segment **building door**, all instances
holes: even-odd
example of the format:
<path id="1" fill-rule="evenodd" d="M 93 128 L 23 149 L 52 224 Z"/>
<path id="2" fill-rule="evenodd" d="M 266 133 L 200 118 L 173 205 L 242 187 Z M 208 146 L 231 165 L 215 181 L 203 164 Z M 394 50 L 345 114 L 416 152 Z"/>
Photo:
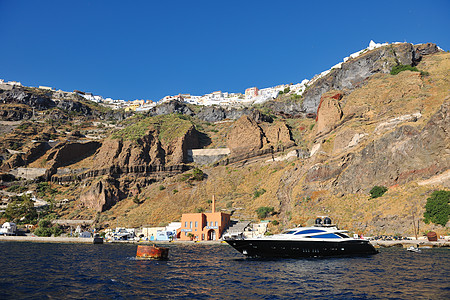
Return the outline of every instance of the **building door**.
<path id="1" fill-rule="evenodd" d="M 216 234 L 215 230 L 212 229 L 208 231 L 208 240 L 216 240 Z"/>

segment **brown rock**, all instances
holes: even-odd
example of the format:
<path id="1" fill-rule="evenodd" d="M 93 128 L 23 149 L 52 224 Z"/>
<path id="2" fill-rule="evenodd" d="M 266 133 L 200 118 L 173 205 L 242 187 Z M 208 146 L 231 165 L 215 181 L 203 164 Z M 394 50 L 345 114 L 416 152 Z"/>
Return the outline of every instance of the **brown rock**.
<path id="1" fill-rule="evenodd" d="M 403 125 L 383 135 L 378 139 L 370 143 L 360 151 L 348 162 L 348 166 L 338 176 L 334 185 L 337 189 L 352 193 L 363 190 L 367 192 L 375 185 L 391 186 L 397 184 L 403 184 L 410 181 L 420 179 L 426 179 L 450 169 L 450 154 L 442 149 L 447 149 L 450 142 L 448 128 L 450 128 L 450 103 L 446 101 L 422 129 L 408 125 Z"/>
<path id="2" fill-rule="evenodd" d="M 66 166 L 77 161 L 81 160 L 90 155 L 101 145 L 99 142 L 93 141 L 88 142 L 68 142 L 61 144 L 57 146 L 48 154 L 47 159 L 47 168 L 56 168 Z"/>
<path id="3" fill-rule="evenodd" d="M 182 137 L 178 138 L 174 146 L 170 163 L 173 164 L 179 164 L 183 163 L 187 161 L 187 149 L 194 149 L 199 147 L 199 144 L 197 132 L 194 126 L 190 126 L 192 127 Z"/>
<path id="4" fill-rule="evenodd" d="M 114 180 L 111 178 L 105 178 L 107 179 L 102 179 L 91 185 L 83 192 L 80 195 L 80 201 L 88 208 L 90 208 L 100 212 L 104 211 L 110 208 L 119 201 L 119 191 L 114 184 Z"/>
<path id="5" fill-rule="evenodd" d="M 322 96 L 320 102 L 317 112 L 317 124 L 316 126 L 317 130 L 317 134 L 324 134 L 329 132 L 335 128 L 343 117 L 343 111 L 339 102 L 342 98 L 344 94 L 337 92 L 330 92 Z"/>
<path id="6" fill-rule="evenodd" d="M 265 136 L 266 136 L 269 143 L 275 148 L 279 146 L 288 147 L 290 147 L 294 145 L 294 143 L 291 138 L 290 130 L 289 129 L 284 122 L 277 122 L 265 130 Z"/>
<path id="7" fill-rule="evenodd" d="M 262 130 L 255 121 L 247 116 L 243 116 L 234 123 L 233 127 L 228 136 L 227 141 L 227 145 L 231 152 L 232 156 L 245 154 L 245 153 L 261 149 L 265 145 L 267 144 L 267 141 Z"/>
<path id="8" fill-rule="evenodd" d="M 7 160 L 2 164 L 2 166 L 1 170 L 4 171 L 8 171 L 15 168 L 20 167 L 25 165 L 25 163 L 23 159 L 23 155 L 18 153 L 17 153 L 13 155 Z"/>

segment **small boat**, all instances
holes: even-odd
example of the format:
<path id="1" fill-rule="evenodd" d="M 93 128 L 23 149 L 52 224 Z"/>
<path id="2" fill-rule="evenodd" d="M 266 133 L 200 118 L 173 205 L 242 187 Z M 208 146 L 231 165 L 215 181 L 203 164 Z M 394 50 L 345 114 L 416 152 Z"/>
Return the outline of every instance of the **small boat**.
<path id="1" fill-rule="evenodd" d="M 350 237 L 346 234 L 347 230 L 339 230 L 335 225 L 331 224 L 331 218 L 325 217 L 322 224 L 322 218 L 316 219 L 315 226 L 309 227 L 299 227 L 290 229 L 280 234 L 258 238 L 253 238 L 245 239 L 241 238 L 229 239 L 225 241 L 238 251 L 246 256 L 253 257 L 276 258 L 324 257 L 362 255 L 369 255 L 379 253 L 368 240 L 361 238 L 354 238 Z"/>
<path id="2" fill-rule="evenodd" d="M 417 247 L 411 246 L 407 248 L 407 251 L 414 252 L 418 253 L 416 252 L 421 252 L 421 250 Z"/>
<path id="3" fill-rule="evenodd" d="M 138 245 L 136 257 L 138 259 L 152 259 L 167 260 L 168 256 L 169 248 L 159 247 L 154 246 L 156 245 L 147 246 L 149 245 Z"/>

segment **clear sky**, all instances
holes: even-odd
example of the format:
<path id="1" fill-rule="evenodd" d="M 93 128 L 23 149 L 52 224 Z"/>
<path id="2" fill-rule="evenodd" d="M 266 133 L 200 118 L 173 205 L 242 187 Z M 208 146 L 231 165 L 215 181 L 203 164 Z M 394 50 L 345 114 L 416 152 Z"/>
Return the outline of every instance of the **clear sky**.
<path id="1" fill-rule="evenodd" d="M 29 86 L 44 85 L 67 91 L 80 90 L 115 99 L 151 99 L 156 101 L 167 95 L 182 93 L 201 95 L 215 91 L 244 92 L 245 88 L 255 86 L 262 88 L 285 83 L 298 83 L 328 69 L 350 54 L 367 47 L 370 41 L 385 42 L 407 41 L 412 43 L 433 42 L 445 50 L 450 50 L 450 1 L 393 1 L 284 1 L 245 0 L 209 1 L 82 1 L 24 1 L 0 0 L 0 78 L 17 81 Z"/>

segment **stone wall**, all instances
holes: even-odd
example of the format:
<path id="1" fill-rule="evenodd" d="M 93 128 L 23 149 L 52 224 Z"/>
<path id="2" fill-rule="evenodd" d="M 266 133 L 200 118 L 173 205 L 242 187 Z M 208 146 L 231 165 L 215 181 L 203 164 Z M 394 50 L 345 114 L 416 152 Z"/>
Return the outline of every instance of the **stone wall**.
<path id="1" fill-rule="evenodd" d="M 220 149 L 190 149 L 187 151 L 188 159 L 189 162 L 194 162 L 203 165 L 215 163 L 230 154 L 230 150 L 227 148 L 222 148 Z"/>

